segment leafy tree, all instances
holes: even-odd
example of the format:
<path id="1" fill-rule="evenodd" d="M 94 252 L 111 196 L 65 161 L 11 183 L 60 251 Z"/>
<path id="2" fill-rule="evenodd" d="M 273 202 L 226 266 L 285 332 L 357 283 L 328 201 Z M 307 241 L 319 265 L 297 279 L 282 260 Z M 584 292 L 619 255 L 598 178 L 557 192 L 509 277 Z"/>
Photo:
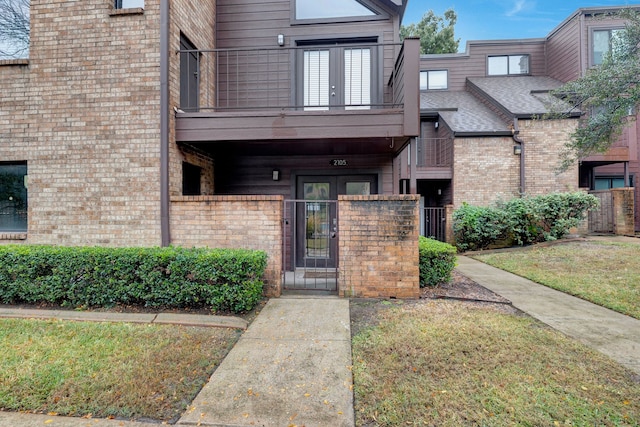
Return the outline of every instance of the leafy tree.
<path id="1" fill-rule="evenodd" d="M 583 158 L 593 154 L 606 152 L 617 139 L 628 122 L 635 119 L 635 111 L 640 102 L 640 85 L 638 85 L 640 73 L 640 14 L 631 10 L 625 10 L 615 15 L 627 20 L 627 25 L 612 38 L 611 49 L 605 56 L 602 63 L 590 69 L 583 77 L 565 84 L 553 93 L 570 103 L 570 111 L 580 110 L 586 114 L 581 118 L 578 128 L 571 136 L 563 156 L 563 164 L 565 168 Z M 551 117 L 566 114 L 566 110 L 561 114 L 555 106 Z"/>
<path id="2" fill-rule="evenodd" d="M 30 37 L 30 0 L 0 0 L 0 59 L 15 58 L 24 58 L 28 56 Z"/>
<path id="3" fill-rule="evenodd" d="M 448 9 L 444 12 L 444 16 L 438 16 L 431 10 L 424 14 L 421 21 L 417 23 L 413 23 L 407 26 L 401 25 L 400 34 L 401 39 L 408 37 L 420 37 L 421 43 L 421 53 L 428 54 L 454 53 L 458 50 L 460 39 L 456 39 L 454 33 L 454 27 L 457 21 L 457 15 L 453 9 Z"/>

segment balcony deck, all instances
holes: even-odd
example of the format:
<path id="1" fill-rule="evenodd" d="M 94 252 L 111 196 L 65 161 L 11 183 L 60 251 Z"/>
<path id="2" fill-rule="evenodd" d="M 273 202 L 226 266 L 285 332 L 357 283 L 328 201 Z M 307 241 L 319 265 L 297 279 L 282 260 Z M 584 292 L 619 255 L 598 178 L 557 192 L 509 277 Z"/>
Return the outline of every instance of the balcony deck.
<path id="1" fill-rule="evenodd" d="M 401 149 L 409 139 L 419 134 L 419 40 L 407 39 L 403 45 L 381 45 L 351 46 L 347 49 L 369 49 L 373 58 L 371 93 L 366 96 L 344 95 L 343 104 L 334 103 L 325 104 L 323 97 L 311 101 L 300 96 L 300 82 L 296 83 L 295 63 L 300 54 L 300 48 L 194 51 L 179 51 L 180 56 L 188 55 L 195 61 L 196 89 L 190 87 L 191 99 L 183 99 L 175 114 L 175 133 L 177 141 L 193 144 L 242 141 L 265 142 L 273 141 L 308 142 L 367 141 L 372 148 L 391 147 L 394 151 Z M 383 67 L 386 56 L 395 50 L 399 52 L 387 68 Z M 347 48 L 326 47 L 326 51 Z M 380 64 L 380 70 L 374 70 L 374 64 Z"/>

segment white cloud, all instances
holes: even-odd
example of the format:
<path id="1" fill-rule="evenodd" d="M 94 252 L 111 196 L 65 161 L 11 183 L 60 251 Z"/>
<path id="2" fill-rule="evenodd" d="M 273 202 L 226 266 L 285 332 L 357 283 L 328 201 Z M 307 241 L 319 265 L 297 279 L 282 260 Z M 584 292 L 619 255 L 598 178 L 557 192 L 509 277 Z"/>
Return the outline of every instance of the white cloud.
<path id="1" fill-rule="evenodd" d="M 505 15 L 509 17 L 514 16 L 520 13 L 520 12 L 530 10 L 534 8 L 535 4 L 534 2 L 529 2 L 526 0 L 516 0 L 511 9 L 507 11 Z"/>

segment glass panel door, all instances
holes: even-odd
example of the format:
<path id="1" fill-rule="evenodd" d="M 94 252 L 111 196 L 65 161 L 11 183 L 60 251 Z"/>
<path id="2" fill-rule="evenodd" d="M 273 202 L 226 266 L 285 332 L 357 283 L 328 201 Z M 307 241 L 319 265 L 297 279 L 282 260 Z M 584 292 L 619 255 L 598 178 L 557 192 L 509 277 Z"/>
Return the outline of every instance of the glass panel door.
<path id="1" fill-rule="evenodd" d="M 322 268 L 336 268 L 337 240 L 337 208 L 336 177 L 318 176 L 298 176 L 297 181 L 297 198 L 301 201 L 297 202 L 296 258 L 296 265 L 307 269 Z"/>
<path id="2" fill-rule="evenodd" d="M 371 50 L 368 48 L 344 48 L 344 99 L 345 109 L 370 109 L 371 99 Z"/>
<path id="3" fill-rule="evenodd" d="M 303 56 L 303 103 L 305 111 L 316 110 L 325 110 L 329 109 L 329 50 L 305 50 Z"/>

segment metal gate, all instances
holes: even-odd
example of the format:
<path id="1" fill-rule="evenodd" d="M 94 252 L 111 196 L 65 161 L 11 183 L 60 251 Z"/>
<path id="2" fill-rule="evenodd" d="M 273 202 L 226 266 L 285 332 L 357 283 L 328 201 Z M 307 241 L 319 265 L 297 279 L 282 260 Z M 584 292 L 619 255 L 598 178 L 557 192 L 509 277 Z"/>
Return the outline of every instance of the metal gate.
<path id="1" fill-rule="evenodd" d="M 424 207 L 422 214 L 421 234 L 426 237 L 432 238 L 441 241 L 446 241 L 446 209 L 442 207 Z"/>
<path id="2" fill-rule="evenodd" d="M 588 226 L 589 232 L 604 233 L 614 233 L 613 202 L 612 192 L 608 190 L 602 190 L 588 192 L 598 198 L 599 202 L 599 206 L 597 210 L 589 211 L 588 216 Z"/>
<path id="3" fill-rule="evenodd" d="M 338 265 L 338 201 L 324 200 L 284 200 L 283 234 L 283 287 L 287 290 L 306 290 L 337 291 Z"/>

